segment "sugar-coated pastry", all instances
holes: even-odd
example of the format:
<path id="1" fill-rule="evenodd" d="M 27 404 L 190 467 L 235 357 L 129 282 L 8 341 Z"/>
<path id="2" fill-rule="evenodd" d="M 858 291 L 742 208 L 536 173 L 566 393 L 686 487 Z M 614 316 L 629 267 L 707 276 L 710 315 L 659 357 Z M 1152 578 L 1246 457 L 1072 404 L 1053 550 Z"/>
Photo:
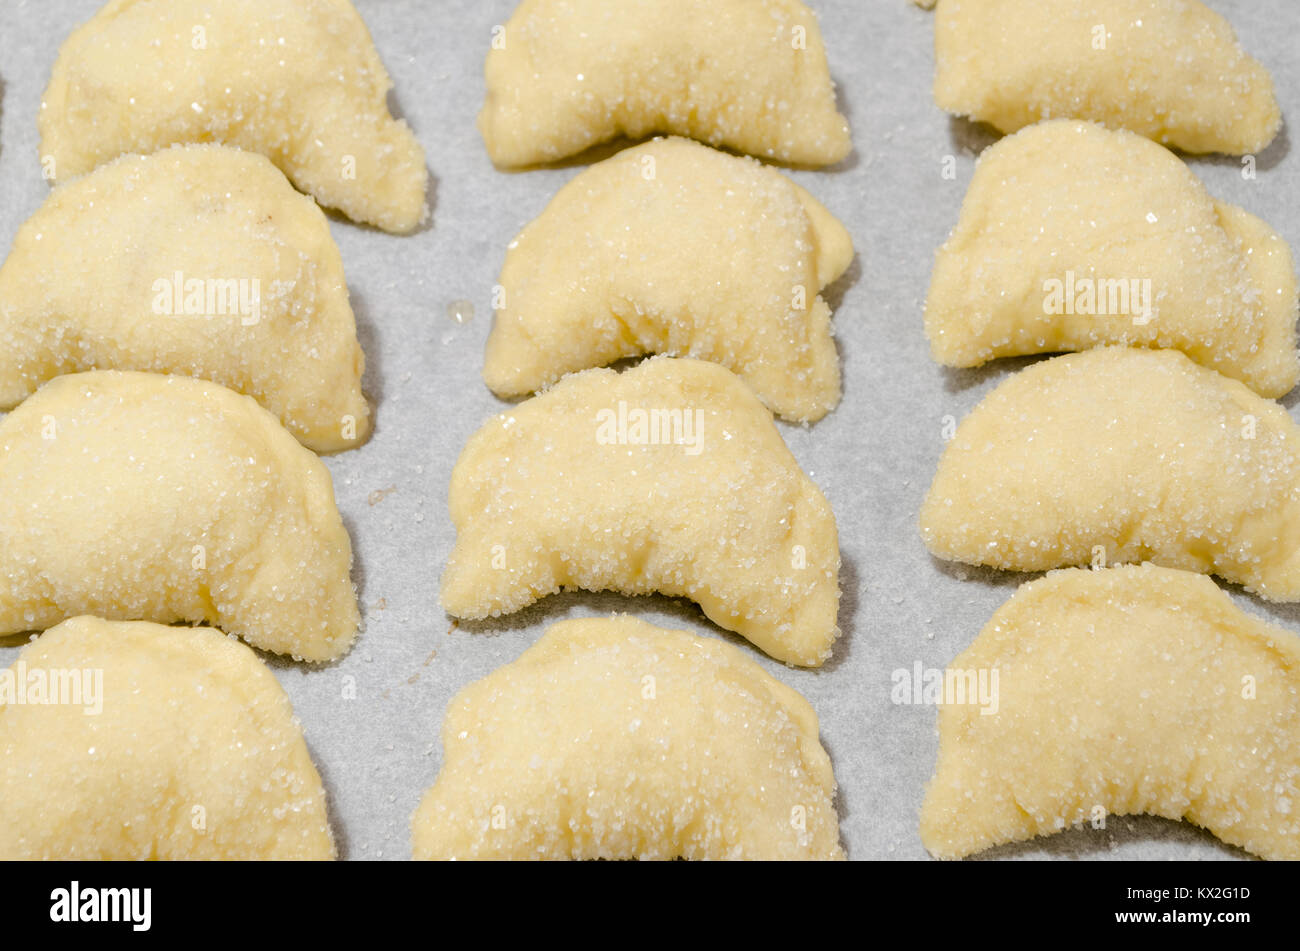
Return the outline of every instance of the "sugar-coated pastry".
<path id="1" fill-rule="evenodd" d="M 526 166 L 561 159 L 622 134 L 634 139 L 655 133 L 672 133 L 779 162 L 820 166 L 842 161 L 852 149 L 847 121 L 839 112 L 816 15 L 798 0 L 523 0 L 503 27 L 495 31 L 486 66 L 487 97 L 477 122 L 493 162 L 502 167 Z"/>
<path id="2" fill-rule="evenodd" d="M 207 623 L 242 637 L 255 647 L 311 661 L 331 660 L 344 654 L 356 636 L 360 617 L 350 576 L 351 544 L 335 504 L 330 471 L 253 400 L 206 381 L 136 372 L 96 371 L 55 378 L 0 422 L 0 635 L 44 629 L 84 613 L 113 619 Z"/>
<path id="3" fill-rule="evenodd" d="M 819 741 L 817 716 L 803 696 L 773 678 L 732 645 L 618 616 L 564 621 L 555 625 L 519 658 L 456 694 L 442 726 L 444 760 L 436 782 L 423 798 L 412 820 L 413 852 L 416 859 L 841 859 L 838 820 L 832 802 L 835 786 L 831 763 Z"/>
<path id="4" fill-rule="evenodd" d="M 624 151 L 576 176 L 510 245 L 499 285 L 503 296 L 487 346 L 483 378 L 499 396 L 530 394 L 568 373 L 647 353 L 666 353 L 718 362 L 744 378 L 774 413 L 793 420 L 817 420 L 836 405 L 840 394 L 839 364 L 830 324 L 831 310 L 818 292 L 846 271 L 854 252 L 847 230 L 814 198 L 781 174 L 754 161 L 721 153 L 685 139 L 661 139 Z"/>
<path id="5" fill-rule="evenodd" d="M 310 198 L 300 195 L 265 157 L 228 147 L 176 146 L 146 157 L 127 155 L 57 189 L 19 231 L 0 273 L 0 408 L 10 409 L 53 376 L 89 369 L 119 369 L 181 374 L 209 379 L 259 400 L 306 446 L 321 452 L 358 446 L 368 436 L 370 415 L 360 384 L 365 361 L 358 341 L 341 260 L 324 215 Z"/>
<path id="6" fill-rule="evenodd" d="M 925 326 L 935 360 L 954 367 L 976 366 L 997 357 L 1089 348 L 1111 344 L 1178 349 L 1197 362 L 1242 381 L 1264 396 L 1279 397 L 1294 387 L 1300 374 L 1296 345 L 1298 294 L 1294 260 L 1286 241 L 1258 217 L 1212 198 L 1191 171 L 1169 151 L 1132 133 L 1109 131 L 1095 124 L 1062 119 L 1033 126 L 990 147 L 979 160 L 954 231 L 938 252 L 925 309 Z"/>
<path id="7" fill-rule="evenodd" d="M 222 143 L 267 155 L 299 189 L 353 219 L 393 232 L 410 232 L 426 218 L 427 171 L 423 151 L 406 122 L 391 117 L 386 100 L 392 84 L 360 16 L 348 0 L 111 0 L 70 36 L 61 49 L 40 108 L 41 157 L 47 175 L 66 181 L 128 152 L 148 153 L 179 143 Z"/>
<path id="8" fill-rule="evenodd" d="M 623 373 L 600 368 L 579 373 L 490 421 L 469 440 L 452 473 L 449 504 L 458 537 L 442 579 L 442 605 L 454 617 L 479 618 L 508 614 L 565 587 L 689 597 L 719 626 L 740 633 L 777 660 L 815 667 L 826 661 L 837 633 L 839 550 L 834 516 L 824 496 L 800 469 L 763 405 L 736 375 L 713 363 L 657 356 Z"/>
<path id="9" fill-rule="evenodd" d="M 1228 21 L 1198 0 L 940 0 L 935 13 L 935 100 L 942 109 L 988 123 L 1008 133 L 1045 118 L 1067 117 L 1099 121 L 1112 128 L 1124 128 L 1186 152 L 1243 154 L 1261 151 L 1276 137 L 1282 119 L 1269 72 L 1241 48 Z"/>
<path id="10" fill-rule="evenodd" d="M 247 646 L 210 628 L 169 627 L 146 622 L 114 622 L 79 616 L 62 623 L 23 648 L 13 666 L 0 673 L 0 860 L 329 860 L 335 855 L 322 784 L 287 696 L 270 671 Z"/>
<path id="11" fill-rule="evenodd" d="M 1067 566 L 1143 561 L 1218 575 L 1276 601 L 1300 601 L 1300 449 L 1300 430 L 1283 407 L 1173 351 L 1106 348 L 1058 357 L 1027 368 L 999 385 L 958 427 L 944 454 L 921 510 L 921 532 L 929 549 L 942 558 L 1012 570 L 1035 571 Z"/>
<path id="12" fill-rule="evenodd" d="M 997 713 L 987 716 L 977 704 L 949 703 L 940 707 L 938 763 L 921 811 L 921 838 L 934 856 L 955 859 L 1000 844 L 1051 834 L 1084 822 L 1098 828 L 1107 815 L 1149 814 L 1190 821 L 1228 842 L 1266 859 L 1300 859 L 1300 668 L 1300 637 L 1241 611 L 1207 577 L 1144 564 L 1094 571 L 1068 568 L 1021 587 L 950 667 L 963 673 L 998 670 Z"/>

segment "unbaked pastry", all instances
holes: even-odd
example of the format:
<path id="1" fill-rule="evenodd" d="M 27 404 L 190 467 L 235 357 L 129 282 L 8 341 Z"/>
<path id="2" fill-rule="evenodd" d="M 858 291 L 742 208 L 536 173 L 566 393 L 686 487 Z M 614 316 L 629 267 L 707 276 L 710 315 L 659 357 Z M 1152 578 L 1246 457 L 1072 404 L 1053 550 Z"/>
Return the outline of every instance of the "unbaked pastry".
<path id="1" fill-rule="evenodd" d="M 119 0 L 110 0 L 93 18 L 76 30 L 61 48 L 40 110 L 41 155 L 48 175 L 64 181 L 128 152 L 146 153 L 179 143 L 223 143 L 267 155 L 299 189 L 353 219 L 393 232 L 410 232 L 426 218 L 427 170 L 423 151 L 406 123 L 389 115 L 386 98 L 392 85 L 361 18 L 347 0 Z"/>
<path id="2" fill-rule="evenodd" d="M 332 859 L 335 854 L 322 785 L 287 697 L 273 675 L 248 647 L 209 628 L 174 628 L 146 622 L 114 622 L 80 616 L 60 624 L 23 648 L 14 666 L 0 675 L 0 860 Z"/>
<path id="3" fill-rule="evenodd" d="M 1300 430 L 1283 407 L 1173 351 L 1106 348 L 1054 358 L 1028 368 L 1002 383 L 961 423 L 945 451 L 921 511 L 921 531 L 929 550 L 942 558 L 1012 570 L 1036 571 L 1065 566 L 1147 561 L 1186 570 L 1213 573 L 1273 600 L 1300 601 Z"/>
<path id="4" fill-rule="evenodd" d="M 412 818 L 413 852 L 416 859 L 841 859 L 838 822 L 832 803 L 835 787 L 831 763 L 819 741 L 817 716 L 806 700 L 728 644 L 618 616 L 564 621 L 553 626 L 518 659 L 456 694 L 443 723 L 444 766 Z"/>
<path id="5" fill-rule="evenodd" d="M 998 712 L 988 717 L 974 704 L 944 704 L 939 711 L 939 759 L 921 811 L 921 838 L 934 856 L 953 859 L 1000 844 L 1057 832 L 1080 823 L 1100 824 L 1106 816 L 1145 813 L 1196 823 L 1226 842 L 1268 859 L 1300 859 L 1300 675 L 1300 643 L 1295 634 L 1240 611 L 1208 578 L 1144 564 L 1097 571 L 1069 569 L 1022 586 L 951 666 L 961 672 L 998 670 Z"/>
<path id="6" fill-rule="evenodd" d="M 454 617 L 479 618 L 508 614 L 565 587 L 690 597 L 719 626 L 740 633 L 777 660 L 816 667 L 828 657 L 836 635 L 840 562 L 835 520 L 825 497 L 800 469 L 762 404 L 736 375 L 713 363 L 657 356 L 623 373 L 600 368 L 579 373 L 490 421 L 469 440 L 452 474 L 449 503 L 458 536 L 442 580 L 442 605 Z"/>
<path id="7" fill-rule="evenodd" d="M 500 167 L 518 167 L 562 159 L 621 134 L 634 139 L 655 133 L 672 133 L 784 163 L 821 166 L 841 161 L 852 149 L 847 120 L 839 113 L 817 18 L 801 0 L 522 0 L 507 23 L 496 30 L 486 64 L 487 96 L 477 122 L 491 158 Z"/>
<path id="8" fill-rule="evenodd" d="M 261 155 L 218 146 L 179 146 L 145 157 L 127 155 L 55 191 L 19 231 L 0 273 L 0 409 L 10 409 L 55 375 L 89 369 L 125 369 L 188 375 L 210 379 L 259 400 L 304 444 L 319 452 L 359 446 L 369 432 L 369 409 L 360 389 L 365 359 L 359 346 L 340 257 L 324 216 L 312 200 L 297 193 L 275 167 Z"/>
<path id="9" fill-rule="evenodd" d="M 1267 147 L 1281 127 L 1281 115 L 1268 71 L 1241 48 L 1228 21 L 1197 0 L 940 0 L 935 15 L 935 100 L 942 109 L 988 123 L 1010 133 L 1044 118 L 1063 117 L 1097 120 L 1112 128 L 1124 128 L 1188 152 L 1254 153 Z"/>
<path id="10" fill-rule="evenodd" d="M 0 422 L 0 635 L 44 629 L 80 614 L 127 620 L 206 622 L 247 639 L 255 647 L 312 661 L 331 660 L 344 654 L 355 638 L 360 618 L 350 577 L 351 543 L 335 505 L 330 472 L 253 400 L 206 381 L 136 372 L 96 371 L 55 378 Z"/>
<path id="11" fill-rule="evenodd" d="M 1184 164 L 1164 148 L 1130 133 L 1108 131 L 1096 124 L 1062 120 L 1035 125 L 990 147 L 979 160 L 955 229 L 938 253 L 925 310 L 925 326 L 935 360 L 964 368 L 1003 356 L 1082 349 L 1111 344 L 1179 349 L 1200 363 L 1244 382 L 1263 395 L 1277 398 L 1294 387 L 1300 374 L 1296 348 L 1297 282 L 1290 247 L 1271 227 L 1246 211 L 1214 200 Z"/>
<path id="12" fill-rule="evenodd" d="M 502 300 L 487 347 L 483 378 L 498 395 L 510 397 L 532 393 L 567 373 L 653 352 L 717 361 L 742 376 L 774 413 L 799 422 L 820 419 L 840 397 L 839 365 L 830 325 L 831 310 L 817 292 L 843 274 L 853 257 L 852 241 L 844 227 L 812 196 L 779 173 L 756 162 L 718 152 L 685 139 L 660 139 L 623 152 L 575 177 L 510 245 L 499 283 Z"/>

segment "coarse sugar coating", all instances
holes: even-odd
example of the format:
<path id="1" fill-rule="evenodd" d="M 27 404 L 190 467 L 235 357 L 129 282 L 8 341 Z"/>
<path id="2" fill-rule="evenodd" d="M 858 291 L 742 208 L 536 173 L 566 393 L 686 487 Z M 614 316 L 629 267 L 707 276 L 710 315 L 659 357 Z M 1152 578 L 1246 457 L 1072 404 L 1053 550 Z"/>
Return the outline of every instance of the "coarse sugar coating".
<path id="1" fill-rule="evenodd" d="M 358 446 L 369 435 L 369 409 L 360 387 L 365 360 L 358 342 L 341 259 L 325 218 L 313 200 L 298 193 L 264 156 L 231 148 L 197 145 L 173 147 L 146 157 L 129 154 L 53 191 L 38 212 L 21 227 L 0 273 L 0 408 L 10 409 L 47 380 L 60 374 L 92 369 L 119 369 L 182 374 L 211 380 L 257 399 L 306 445 L 321 452 Z"/>
<path id="2" fill-rule="evenodd" d="M 333 660 L 346 652 L 357 634 L 359 614 L 350 577 L 351 543 L 336 507 L 329 470 L 253 400 L 206 381 L 136 372 L 95 371 L 55 378 L 0 422 L 0 634 L 41 630 L 83 613 L 120 620 L 208 623 L 242 637 L 258 648 L 313 661 Z"/>
<path id="3" fill-rule="evenodd" d="M 111 0 L 72 34 L 60 49 L 40 110 L 41 157 L 48 173 L 63 182 L 128 152 L 147 153 L 180 143 L 221 143 L 267 155 L 300 190 L 351 218 L 393 232 L 410 232 L 426 218 L 425 194 L 428 176 L 423 150 L 404 121 L 392 118 L 386 102 L 391 83 L 363 21 L 349 0 Z"/>
<path id="4" fill-rule="evenodd" d="M 728 155 L 685 139 L 657 139 L 595 165 L 572 180 L 510 245 L 499 283 L 504 296 L 488 342 L 483 373 L 488 385 L 500 396 L 524 396 L 572 372 L 647 353 L 667 353 L 719 362 L 743 378 L 775 414 L 797 421 L 817 420 L 835 406 L 840 396 L 839 364 L 830 324 L 831 310 L 818 292 L 845 272 L 854 254 L 848 232 L 818 201 L 783 175 L 751 159 Z"/>
<path id="5" fill-rule="evenodd" d="M 797 0 L 523 0 L 495 38 L 485 64 L 487 95 L 477 123 L 491 158 L 498 166 L 515 167 L 555 161 L 621 135 L 636 139 L 655 133 L 670 133 L 785 163 L 820 166 L 842 161 L 853 148 L 847 121 L 839 112 L 816 14 Z"/>
<path id="6" fill-rule="evenodd" d="M 941 558 L 1019 571 L 1036 571 L 1065 566 L 1148 561 L 1174 568 L 1216 574 L 1276 601 L 1300 601 L 1300 430 L 1283 407 L 1173 351 L 1106 348 L 1057 357 L 1030 367 L 1003 382 L 959 425 L 943 456 L 920 513 L 921 532 L 928 548 Z"/>
<path id="7" fill-rule="evenodd" d="M 1085 822 L 1098 829 L 1107 815 L 1150 814 L 1193 822 L 1225 841 L 1266 859 L 1300 860 L 1300 641 L 1294 633 L 1242 612 L 1207 577 L 1144 564 L 1100 570 L 1066 569 L 1022 586 L 949 668 L 961 672 L 998 670 L 997 711 L 990 716 L 971 703 L 945 703 L 939 711 L 939 759 L 921 811 L 920 834 L 927 849 L 938 858 L 957 858 L 1000 844 L 1054 833 Z"/>
<path id="8" fill-rule="evenodd" d="M 333 859 L 335 854 L 322 785 L 285 692 L 251 649 L 215 630 L 75 617 L 57 626 L 26 646 L 4 677 L 0 701 L 0 860 Z"/>
<path id="9" fill-rule="evenodd" d="M 1109 131 L 1093 123 L 1059 120 L 1032 126 L 992 146 L 981 157 L 964 200 L 957 226 L 937 254 L 925 308 L 925 326 L 934 359 L 949 366 L 976 366 L 998 357 L 1089 348 L 1111 344 L 1176 349 L 1267 396 L 1278 397 L 1292 389 L 1300 376 L 1296 345 L 1298 294 L 1294 260 L 1287 242 L 1262 220 L 1239 208 L 1214 200 L 1187 167 L 1169 151 L 1132 133 Z"/>
<path id="10" fill-rule="evenodd" d="M 1066 117 L 1092 120 L 1131 131 L 1186 152 L 1257 153 L 1269 145 L 1281 128 L 1282 118 L 1269 72 L 1241 48 L 1229 22 L 1198 0 L 940 0 L 935 13 L 935 100 L 941 109 L 985 122 L 1008 134 L 1042 119 Z"/>
<path id="11" fill-rule="evenodd" d="M 799 467 L 762 404 L 736 375 L 714 363 L 657 356 L 621 374 L 609 369 L 584 370 L 488 422 L 467 443 L 452 473 L 448 505 L 458 535 L 442 579 L 442 606 L 455 617 L 478 618 L 508 614 L 564 588 L 689 597 L 718 625 L 741 634 L 773 657 L 791 664 L 818 666 L 828 658 L 837 630 L 840 557 L 834 516 L 824 495 Z"/>
<path id="12" fill-rule="evenodd" d="M 411 822 L 415 859 L 842 859 L 831 762 L 819 742 L 817 715 L 803 697 L 768 674 L 733 645 L 655 626 L 624 616 L 563 621 L 553 626 L 516 660 L 456 694 L 443 723 L 444 762 L 436 782 L 425 795 Z"/>

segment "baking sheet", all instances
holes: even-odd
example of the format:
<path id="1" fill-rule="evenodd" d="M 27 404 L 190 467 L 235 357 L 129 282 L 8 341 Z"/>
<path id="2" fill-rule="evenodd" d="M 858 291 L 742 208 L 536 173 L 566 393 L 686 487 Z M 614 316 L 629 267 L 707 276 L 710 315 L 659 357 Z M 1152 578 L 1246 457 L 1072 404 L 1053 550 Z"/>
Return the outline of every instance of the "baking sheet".
<path id="1" fill-rule="evenodd" d="M 391 100 L 422 141 L 431 170 L 432 225 L 412 237 L 394 237 L 332 218 L 368 363 L 364 389 L 377 408 L 374 437 L 360 450 L 326 458 L 354 548 L 365 627 L 352 653 L 336 664 L 314 668 L 262 654 L 290 695 L 327 788 L 340 855 L 352 860 L 409 858 L 409 817 L 439 768 L 441 715 L 456 690 L 518 656 L 549 624 L 567 617 L 628 612 L 650 621 L 734 640 L 770 672 L 806 695 L 821 716 L 823 740 L 834 762 L 843 841 L 851 859 L 923 859 L 916 817 L 934 763 L 936 708 L 892 704 L 890 673 L 899 668 L 942 667 L 972 640 L 991 614 L 1028 576 L 945 565 L 930 558 L 916 532 L 917 511 L 942 449 L 943 417 L 962 418 L 989 389 L 1030 360 L 1004 360 L 977 371 L 947 371 L 930 361 L 920 315 L 934 252 L 954 223 L 979 150 L 996 140 L 991 130 L 946 116 L 930 100 L 932 16 L 903 0 L 814 0 L 857 152 L 832 170 L 789 173 L 828 206 L 852 232 L 859 255 L 848 274 L 828 291 L 845 375 L 843 405 L 813 428 L 778 424 L 793 453 L 831 501 L 838 520 L 843 558 L 842 636 L 831 662 L 818 672 L 787 668 L 710 624 L 690 602 L 578 592 L 552 597 L 516 615 L 491 622 L 453 625 L 437 604 L 437 582 L 455 537 L 445 508 L 450 472 L 463 443 L 488 417 L 504 408 L 478 377 L 491 320 L 490 299 L 507 243 L 584 164 L 515 174 L 493 169 L 473 123 L 484 94 L 482 66 L 492 27 L 507 20 L 515 0 L 355 0 L 397 85 Z M 99 8 L 101 0 L 0 0 L 0 249 L 49 192 L 39 173 L 36 119 L 41 94 L 63 38 Z M 1188 825 L 1147 817 L 1109 818 L 1105 831 L 1084 829 L 983 854 L 995 858 L 1241 858 L 1245 854 Z M 1284 133 L 1259 159 L 1256 180 L 1243 179 L 1237 157 L 1193 158 L 1190 163 L 1216 196 L 1260 214 L 1300 249 L 1300 163 Z M 1300 5 L 1291 0 L 1206 0 L 1233 23 L 1246 48 L 1271 70 L 1287 117 L 1300 116 Z M 1300 606 L 1271 605 L 1233 589 L 1238 604 L 1300 632 Z M 0 664 L 11 665 L 18 649 L 13 638 L 0 645 Z M 947 155 L 956 156 L 956 179 L 940 174 Z M 462 300 L 473 304 L 473 319 L 456 321 Z M 1295 395 L 1283 402 L 1297 415 Z"/>

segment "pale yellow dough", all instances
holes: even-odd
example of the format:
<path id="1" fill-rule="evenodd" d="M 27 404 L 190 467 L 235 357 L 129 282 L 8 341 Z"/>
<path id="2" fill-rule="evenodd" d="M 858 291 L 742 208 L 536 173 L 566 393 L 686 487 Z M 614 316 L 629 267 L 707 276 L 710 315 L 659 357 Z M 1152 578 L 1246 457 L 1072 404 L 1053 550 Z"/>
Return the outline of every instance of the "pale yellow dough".
<path id="1" fill-rule="evenodd" d="M 740 374 L 774 413 L 799 422 L 819 419 L 837 404 L 840 394 L 839 364 L 830 324 L 831 310 L 817 292 L 844 273 L 853 258 L 852 240 L 841 224 L 807 192 L 771 168 L 682 139 L 661 139 L 620 153 L 575 177 L 510 245 L 499 283 L 505 295 L 487 345 L 483 379 L 498 395 L 512 397 L 534 392 L 568 373 L 647 353 L 666 353 L 715 361 Z"/>
<path id="2" fill-rule="evenodd" d="M 171 628 L 147 622 L 114 622 L 80 616 L 60 624 L 23 649 L 10 674 L 28 681 L 99 683 L 97 711 L 69 686 L 48 692 L 40 703 L 29 690 L 19 702 L 0 703 L 0 860 L 328 860 L 335 856 L 322 784 L 289 701 L 273 675 L 248 647 L 209 628 Z"/>
<path id="3" fill-rule="evenodd" d="M 921 531 L 929 550 L 942 558 L 1012 570 L 1037 571 L 1061 566 L 1144 561 L 1218 575 L 1276 601 L 1300 601 L 1300 430 L 1281 406 L 1257 396 L 1243 385 L 1197 365 L 1178 352 L 1106 348 L 1044 361 L 1003 382 L 962 422 L 945 451 L 920 514 Z"/>
<path id="4" fill-rule="evenodd" d="M 944 704 L 939 712 L 939 760 L 921 812 L 921 839 L 933 856 L 950 858 L 1104 819 L 1104 815 L 1152 814 L 1196 823 L 1226 842 L 1268 859 L 1300 860 L 1300 640 L 1295 634 L 1240 611 L 1208 578 L 1144 564 L 1097 571 L 1068 569 L 1022 586 L 951 666 L 962 672 L 998 669 L 998 713 L 985 716 L 976 704 Z"/>
<path id="5" fill-rule="evenodd" d="M 515 168 L 560 159 L 622 134 L 634 139 L 655 133 L 672 133 L 784 163 L 820 166 L 842 161 L 853 148 L 847 121 L 839 112 L 816 15 L 797 0 L 523 0 L 502 29 L 495 30 L 486 63 L 487 96 L 477 123 L 494 164 Z"/>
<path id="6" fill-rule="evenodd" d="M 0 408 L 10 409 L 55 375 L 90 369 L 129 369 L 204 377 L 256 398 L 306 445 L 321 452 L 358 446 L 369 432 L 369 409 L 360 389 L 365 360 L 358 342 L 341 260 L 325 218 L 311 199 L 298 194 L 267 158 L 218 145 L 169 148 L 148 157 L 126 156 L 52 192 L 42 208 L 20 229 L 0 274 Z"/>
<path id="7" fill-rule="evenodd" d="M 456 694 L 443 723 L 444 766 L 412 818 L 413 854 L 416 859 L 842 859 L 831 762 L 819 742 L 817 714 L 800 694 L 771 677 L 735 646 L 619 616 L 565 621 L 555 625 L 518 659 Z"/>
<path id="8" fill-rule="evenodd" d="M 410 232 L 426 218 L 427 171 L 423 151 L 406 123 L 389 115 L 386 97 L 392 85 L 361 18 L 348 0 L 111 0 L 89 21 L 77 29 L 61 48 L 40 111 L 41 156 L 47 172 L 64 181 L 128 152 L 148 153 L 179 143 L 222 143 L 267 155 L 299 189 L 356 220 L 393 232 Z"/>
<path id="9" fill-rule="evenodd" d="M 801 471 L 766 410 L 744 383 L 724 368 L 707 362 L 657 357 L 623 373 L 598 368 L 567 377 L 550 390 L 491 420 L 469 440 L 452 474 L 449 505 L 458 536 L 442 580 L 442 606 L 455 617 L 480 618 L 510 613 L 565 587 L 690 597 L 717 625 L 741 634 L 773 657 L 789 663 L 816 667 L 827 659 L 837 633 L 840 551 L 834 517 L 825 496 Z M 690 420 L 691 429 L 654 424 L 670 434 L 651 443 L 650 411 Z M 626 417 L 622 428 L 610 418 Z M 646 426 L 634 425 L 644 412 Z"/>
<path id="10" fill-rule="evenodd" d="M 0 423 L 0 635 L 48 628 L 67 618 L 84 614 L 127 620 L 206 622 L 243 637 L 256 647 L 312 661 L 332 660 L 346 652 L 358 630 L 359 614 L 350 577 L 351 543 L 335 506 L 330 472 L 254 401 L 206 381 L 133 372 L 97 371 L 60 377 L 48 383 Z"/>
<path id="11" fill-rule="evenodd" d="M 1033 126 L 992 146 L 980 159 L 953 233 L 938 252 L 925 309 L 925 326 L 934 359 L 949 366 L 969 367 L 1003 356 L 1082 349 L 1111 344 L 1179 349 L 1196 361 L 1244 382 L 1263 395 L 1279 397 L 1294 387 L 1300 374 L 1296 348 L 1297 281 L 1290 247 L 1270 226 L 1242 209 L 1215 201 L 1188 168 L 1166 149 L 1131 133 L 1110 131 L 1091 123 L 1060 120 Z M 1076 312 L 1064 312 L 1067 295 Z"/>
<path id="12" fill-rule="evenodd" d="M 1228 21 L 1197 0 L 940 0 L 935 13 L 935 100 L 942 109 L 988 123 L 1008 133 L 1045 118 L 1067 117 L 1094 120 L 1113 128 L 1124 128 L 1185 152 L 1254 153 L 1268 147 L 1281 127 L 1281 115 L 1268 71 L 1241 48 Z"/>

